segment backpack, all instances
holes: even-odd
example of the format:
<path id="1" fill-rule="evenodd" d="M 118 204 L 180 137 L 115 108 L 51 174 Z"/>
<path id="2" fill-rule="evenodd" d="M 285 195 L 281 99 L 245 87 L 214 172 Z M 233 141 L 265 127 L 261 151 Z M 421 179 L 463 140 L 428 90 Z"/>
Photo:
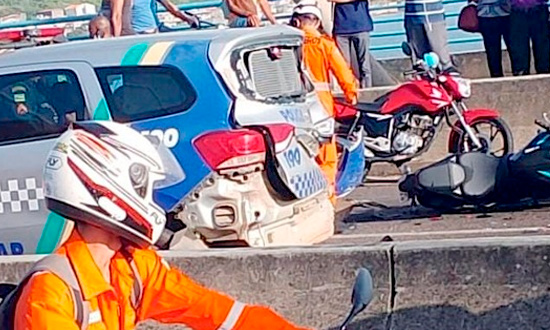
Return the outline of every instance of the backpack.
<path id="1" fill-rule="evenodd" d="M 16 305 L 20 294 L 22 290 L 34 273 L 41 272 L 49 272 L 57 276 L 65 282 L 70 289 L 74 306 L 75 321 L 81 330 L 87 330 L 90 315 L 89 302 L 84 301 L 79 284 L 73 269 L 69 260 L 66 256 L 57 254 L 51 254 L 37 262 L 25 276 L 19 285 L 9 284 L 0 284 L 0 297 L 2 300 L 0 303 L 0 329 L 5 330 L 10 330 L 14 329 L 14 321 Z M 135 264 L 132 259 L 127 258 L 133 273 L 134 281 L 130 299 L 132 305 L 135 310 L 140 303 L 143 286 Z"/>

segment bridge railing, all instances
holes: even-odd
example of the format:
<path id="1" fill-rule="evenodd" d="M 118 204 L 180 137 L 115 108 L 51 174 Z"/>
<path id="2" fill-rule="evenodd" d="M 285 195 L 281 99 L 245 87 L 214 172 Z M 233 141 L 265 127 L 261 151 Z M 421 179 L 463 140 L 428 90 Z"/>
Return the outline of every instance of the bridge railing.
<path id="1" fill-rule="evenodd" d="M 371 51 L 375 52 L 388 51 L 395 51 L 401 49 L 401 41 L 406 39 L 403 23 L 404 19 L 403 14 L 404 6 L 404 2 L 396 4 L 371 6 L 370 10 L 375 24 L 375 30 L 371 34 Z M 457 33 L 462 36 L 453 36 L 452 32 L 459 30 L 456 24 L 456 19 L 459 14 L 459 10 L 448 10 L 447 8 L 454 5 L 467 4 L 466 0 L 444 0 L 443 2 L 446 8 L 447 29 L 449 32 L 449 42 L 451 45 L 456 44 L 462 44 L 478 42 L 482 40 L 480 35 L 476 34 L 468 34 L 465 38 L 463 33 Z M 23 28 L 27 27 L 34 28 L 45 25 L 69 23 L 88 21 L 95 16 L 93 15 L 64 17 L 49 19 L 33 20 L 18 22 L 0 24 L 0 30 L 12 28 Z M 221 7 L 223 0 L 207 0 L 183 4 L 178 6 L 180 10 L 190 10 Z M 290 14 L 277 15 L 278 20 L 284 20 L 290 18 Z M 159 12 L 166 11 L 160 5 Z M 207 25 L 213 25 L 206 21 Z"/>

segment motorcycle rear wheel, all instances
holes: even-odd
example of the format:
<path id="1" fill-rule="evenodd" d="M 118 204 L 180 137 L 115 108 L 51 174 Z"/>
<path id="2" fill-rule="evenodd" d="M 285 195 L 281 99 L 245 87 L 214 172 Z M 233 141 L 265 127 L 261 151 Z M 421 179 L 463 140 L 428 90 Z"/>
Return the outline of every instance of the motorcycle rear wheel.
<path id="1" fill-rule="evenodd" d="M 478 120 L 470 124 L 476 135 L 480 140 L 483 149 L 481 150 L 497 157 L 502 157 L 512 152 L 513 152 L 513 137 L 510 129 L 504 120 L 500 118 L 489 118 Z M 454 149 L 457 153 L 462 153 L 477 150 L 467 134 L 463 131 L 457 140 Z M 494 142 L 499 136 L 502 141 L 502 147 L 496 146 Z M 489 134 L 481 130 L 484 126 L 489 128 Z"/>

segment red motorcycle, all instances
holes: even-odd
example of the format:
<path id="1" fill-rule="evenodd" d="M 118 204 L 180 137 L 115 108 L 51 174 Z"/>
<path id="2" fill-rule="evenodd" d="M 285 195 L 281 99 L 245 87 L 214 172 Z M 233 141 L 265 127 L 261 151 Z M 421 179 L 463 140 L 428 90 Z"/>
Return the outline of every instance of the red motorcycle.
<path id="1" fill-rule="evenodd" d="M 413 70 L 405 72 L 405 76 L 412 76 L 412 79 L 377 99 L 372 103 L 360 103 L 354 106 L 346 105 L 345 101 L 337 100 L 335 109 L 338 118 L 345 118 L 349 125 L 364 128 L 364 152 L 366 163 L 365 176 L 373 162 L 390 162 L 399 167 L 419 155 L 428 150 L 445 120 L 451 128 L 448 144 L 448 152 L 455 153 L 479 150 L 501 157 L 513 151 L 513 141 L 511 131 L 496 110 L 480 108 L 468 109 L 463 101 L 471 95 L 470 80 L 462 78 L 455 74 L 439 70 L 439 57 L 434 53 L 426 54 L 423 60 L 417 60 L 408 44 L 403 42 L 403 52 L 410 57 L 413 63 Z M 453 116 L 457 119 L 452 122 Z"/>

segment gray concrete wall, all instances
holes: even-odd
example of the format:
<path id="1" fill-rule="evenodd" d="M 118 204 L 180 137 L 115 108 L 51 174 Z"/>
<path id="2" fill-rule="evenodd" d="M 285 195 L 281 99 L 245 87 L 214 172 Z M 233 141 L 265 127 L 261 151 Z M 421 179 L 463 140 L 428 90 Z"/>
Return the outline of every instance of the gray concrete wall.
<path id="1" fill-rule="evenodd" d="M 473 79 L 486 78 L 490 77 L 485 52 L 474 52 L 472 53 L 464 53 L 451 55 L 455 64 L 464 77 Z M 409 58 L 396 58 L 398 59 L 381 60 L 380 63 L 392 77 L 400 81 L 405 80 L 402 73 L 411 69 L 411 62 Z M 505 76 L 512 76 L 510 62 L 508 53 L 505 49 L 502 53 L 503 59 L 503 67 Z M 533 67 L 530 72 L 535 73 Z"/>
<path id="2" fill-rule="evenodd" d="M 461 73 L 464 77 L 474 79 L 489 78 L 490 76 L 485 52 L 473 52 L 469 53 L 452 54 L 453 61 Z M 411 69 L 411 62 L 409 58 L 397 58 L 395 59 L 381 60 L 379 62 L 393 78 L 399 81 L 403 81 L 404 78 L 402 73 Z M 509 55 L 507 50 L 502 50 L 502 59 L 504 75 L 508 77 L 512 77 L 511 65 Z M 534 62 L 532 59 L 531 64 L 531 71 L 532 75 L 536 72 L 534 68 Z"/>
<path id="3" fill-rule="evenodd" d="M 471 108 L 479 107 L 497 109 L 513 131 L 515 150 L 520 149 L 534 136 L 538 128 L 534 123 L 534 119 L 540 119 L 543 112 L 550 110 L 548 99 L 550 92 L 550 75 L 534 75 L 523 77 L 513 77 L 490 79 L 478 79 L 472 81 L 472 97 L 465 103 Z M 430 151 L 422 155 L 411 164 L 413 169 L 446 156 L 449 131 L 445 126 L 432 146 Z M 394 88 L 381 87 L 362 91 L 360 99 L 364 101 L 371 101 L 378 97 Z M 394 166 L 380 165 L 375 165 L 371 173 L 373 175 L 390 175 L 399 173 Z"/>
<path id="4" fill-rule="evenodd" d="M 369 268 L 374 275 L 375 297 L 367 312 L 361 315 L 350 329 L 419 329 L 481 329 L 485 330 L 510 329 L 546 329 L 550 323 L 550 237 L 539 236 L 531 238 L 494 238 L 403 243 L 386 243 L 376 246 L 323 247 L 255 250 L 222 250 L 202 252 L 171 253 L 165 258 L 172 264 L 184 270 L 201 283 L 224 291 L 245 302 L 269 305 L 296 323 L 320 329 L 335 329 L 347 312 L 355 269 L 361 266 Z M 18 280 L 30 265 L 31 255 L 23 258 L 0 257 L 0 282 Z M 179 329 L 183 327 L 164 327 L 149 322 L 138 329 Z M 16 262 L 20 259 L 28 262 Z"/>

